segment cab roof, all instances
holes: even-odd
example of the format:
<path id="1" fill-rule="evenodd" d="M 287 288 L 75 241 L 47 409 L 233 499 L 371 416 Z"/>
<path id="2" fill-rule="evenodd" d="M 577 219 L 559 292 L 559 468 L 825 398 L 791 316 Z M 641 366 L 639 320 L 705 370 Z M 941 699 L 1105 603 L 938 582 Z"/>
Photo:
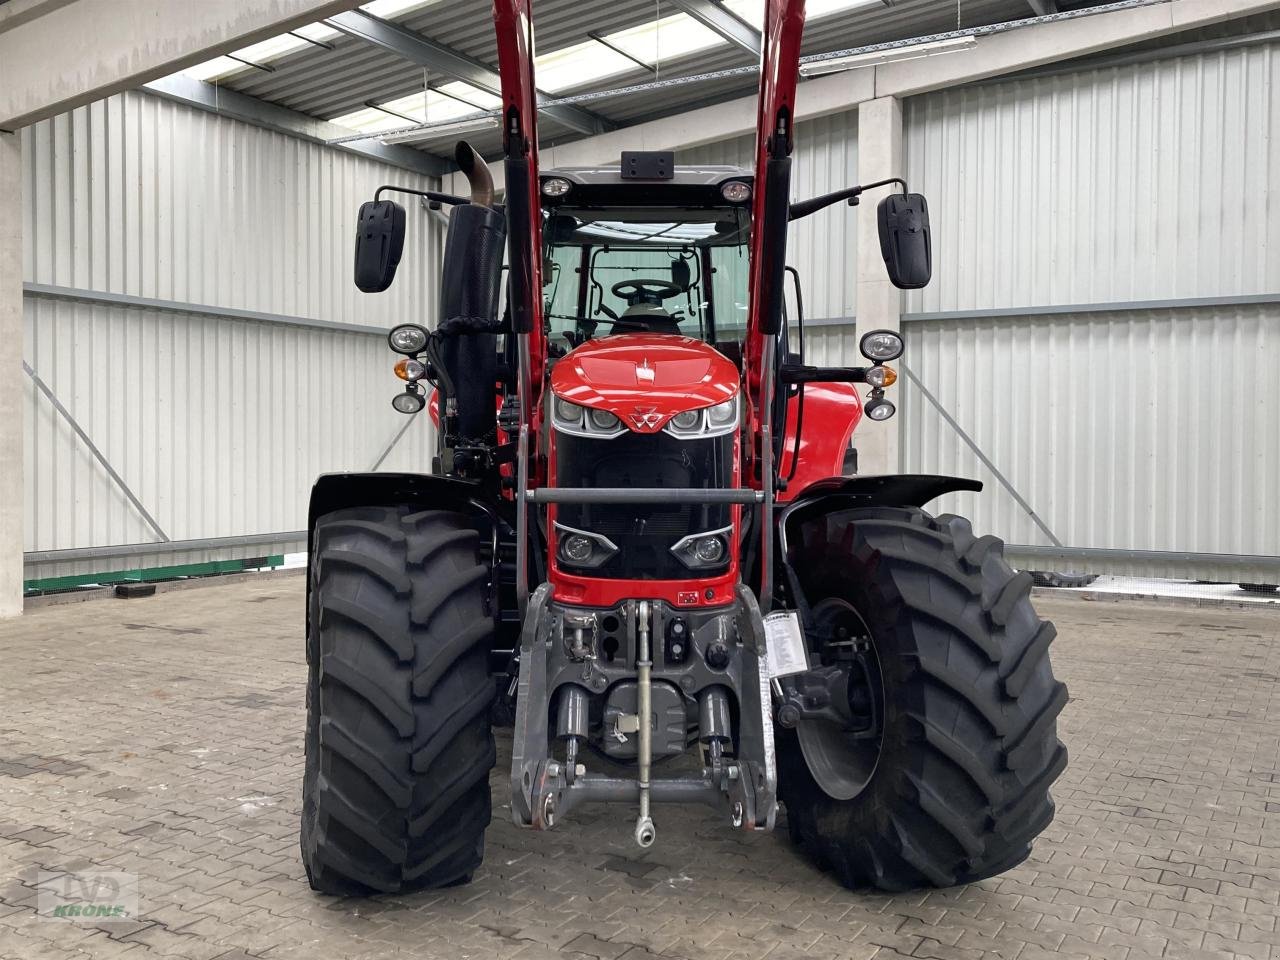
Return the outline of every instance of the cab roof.
<path id="1" fill-rule="evenodd" d="M 576 185 L 639 185 L 715 186 L 727 180 L 754 181 L 752 169 L 733 165 L 681 165 L 673 167 L 671 178 L 623 178 L 620 165 L 605 166 L 585 166 L 544 169 L 539 172 L 540 180 L 544 181 L 554 178 L 564 179 Z"/>

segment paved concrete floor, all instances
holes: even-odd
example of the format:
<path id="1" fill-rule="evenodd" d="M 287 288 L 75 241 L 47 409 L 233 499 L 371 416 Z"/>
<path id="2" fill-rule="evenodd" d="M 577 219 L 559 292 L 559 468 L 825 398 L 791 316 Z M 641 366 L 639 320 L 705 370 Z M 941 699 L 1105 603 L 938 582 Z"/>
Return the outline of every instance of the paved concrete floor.
<path id="1" fill-rule="evenodd" d="M 1060 812 L 1028 863 L 1002 877 L 965 888 L 894 896 L 850 893 L 791 854 L 785 832 L 747 837 L 724 829 L 711 811 L 659 809 L 659 845 L 644 855 L 631 846 L 627 812 L 593 807 L 549 835 L 517 831 L 505 818 L 502 768 L 494 776 L 495 813 L 485 866 L 470 887 L 365 902 L 319 898 L 306 888 L 296 846 L 303 725 L 302 580 L 289 577 L 169 593 L 145 600 L 97 602 L 41 609 L 0 625 L 0 958 L 22 960 L 44 957 L 335 958 L 415 957 L 735 960 L 739 958 L 1019 958 L 1280 958 L 1280 616 L 1273 612 L 1052 600 L 1039 604 L 1060 625 L 1054 663 L 1073 694 L 1061 724 L 1073 761 L 1055 791 Z M 35 917 L 37 871 L 118 870 L 137 875 L 143 915 L 136 923 L 94 925 Z"/>

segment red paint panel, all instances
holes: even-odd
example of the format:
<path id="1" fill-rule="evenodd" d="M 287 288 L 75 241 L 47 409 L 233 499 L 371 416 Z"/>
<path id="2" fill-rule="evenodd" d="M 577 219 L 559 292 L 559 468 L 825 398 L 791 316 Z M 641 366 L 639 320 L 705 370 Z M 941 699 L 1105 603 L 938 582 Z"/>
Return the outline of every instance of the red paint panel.
<path id="1" fill-rule="evenodd" d="M 776 492 L 779 502 L 789 501 L 809 484 L 829 477 L 842 475 L 845 455 L 853 433 L 861 419 L 863 405 L 853 384 L 806 384 L 799 461 L 794 475 L 788 482 L 787 490 Z M 779 473 L 784 479 L 790 475 L 798 420 L 798 397 L 789 402 Z"/>
<path id="2" fill-rule="evenodd" d="M 552 393 L 579 405 L 611 412 L 636 432 L 656 433 L 677 413 L 716 405 L 734 397 L 740 388 L 738 371 L 732 362 L 701 340 L 667 334 L 638 333 L 612 336 L 587 342 L 556 362 L 550 378 Z"/>

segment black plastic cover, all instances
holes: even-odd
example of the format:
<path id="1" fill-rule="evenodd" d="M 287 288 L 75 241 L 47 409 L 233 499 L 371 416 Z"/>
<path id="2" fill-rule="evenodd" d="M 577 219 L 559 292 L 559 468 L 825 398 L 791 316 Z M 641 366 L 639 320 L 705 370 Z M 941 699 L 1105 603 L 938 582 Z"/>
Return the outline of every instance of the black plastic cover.
<path id="1" fill-rule="evenodd" d="M 674 178 L 675 156 L 673 151 L 621 151 L 621 179 L 669 180 Z"/>
<path id="2" fill-rule="evenodd" d="M 484 326 L 484 320 L 496 330 L 506 230 L 506 223 L 504 215 L 493 208 L 474 204 L 456 206 L 450 216 L 445 244 L 441 275 L 440 318 L 446 323 L 457 318 L 470 318 L 480 322 L 467 325 L 475 328 Z"/>
<path id="3" fill-rule="evenodd" d="M 790 189 L 791 158 L 783 157 L 766 160 L 765 180 L 766 198 L 762 224 L 757 227 L 763 231 L 762 257 L 764 262 L 759 275 L 763 286 L 761 304 L 760 329 L 766 335 L 778 334 L 782 329 Z"/>
<path id="4" fill-rule="evenodd" d="M 534 215 L 529 196 L 530 171 L 528 159 L 509 157 L 505 161 L 506 199 L 505 205 L 509 239 L 509 258 L 508 299 L 513 333 L 525 334 L 533 331 L 534 298 L 542 296 L 542 292 L 533 288 L 533 264 L 530 258 L 529 235 L 535 228 Z"/>
<path id="5" fill-rule="evenodd" d="M 928 284 L 932 274 L 931 239 L 928 209 L 925 197 L 920 194 L 892 194 L 881 201 L 878 207 L 878 223 L 882 254 L 891 282 L 900 289 L 920 289 Z"/>
<path id="6" fill-rule="evenodd" d="M 406 215 L 403 207 L 391 200 L 368 201 L 359 208 L 354 265 L 355 285 L 364 292 L 383 292 L 391 285 L 403 252 L 406 226 Z"/>
<path id="7" fill-rule="evenodd" d="M 457 434 L 464 445 L 494 442 L 496 421 L 495 392 L 499 298 L 506 233 L 505 215 L 490 207 L 473 204 L 457 206 L 451 213 L 442 268 L 439 331 L 445 335 L 440 347 L 441 359 L 449 374 L 457 404 Z"/>

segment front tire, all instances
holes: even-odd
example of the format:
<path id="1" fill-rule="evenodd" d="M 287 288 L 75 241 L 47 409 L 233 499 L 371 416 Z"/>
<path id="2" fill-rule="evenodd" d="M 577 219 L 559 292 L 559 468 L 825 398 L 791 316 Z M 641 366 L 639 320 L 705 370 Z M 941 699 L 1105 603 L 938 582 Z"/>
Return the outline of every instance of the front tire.
<path id="1" fill-rule="evenodd" d="M 1011 570 L 995 537 L 975 537 L 966 519 L 905 508 L 843 510 L 803 524 L 794 563 L 810 606 L 825 611 L 851 609 L 870 635 L 881 677 L 880 736 L 874 759 L 868 759 L 865 741 L 850 741 L 844 774 L 819 761 L 812 772 L 796 731 L 779 729 L 779 782 L 793 840 L 849 887 L 873 886 L 887 891 L 968 883 L 1008 870 L 1029 856 L 1031 842 L 1052 820 L 1055 808 L 1047 790 L 1066 766 L 1067 753 L 1056 734 L 1056 718 L 1068 700 L 1066 686 L 1054 679 L 1047 652 L 1056 630 L 1036 616 L 1030 602 L 1031 576 Z"/>
<path id="2" fill-rule="evenodd" d="M 487 600 L 488 569 L 478 558 L 478 535 L 464 516 L 450 511 L 373 507 L 340 510 L 319 518 L 314 531 L 310 571 L 306 756 L 301 833 L 302 857 L 312 888 L 327 894 L 353 896 L 444 886 L 469 880 L 483 858 L 484 833 L 492 815 L 488 776 L 497 756 L 489 718 L 494 689 L 487 663 L 494 622 Z"/>

